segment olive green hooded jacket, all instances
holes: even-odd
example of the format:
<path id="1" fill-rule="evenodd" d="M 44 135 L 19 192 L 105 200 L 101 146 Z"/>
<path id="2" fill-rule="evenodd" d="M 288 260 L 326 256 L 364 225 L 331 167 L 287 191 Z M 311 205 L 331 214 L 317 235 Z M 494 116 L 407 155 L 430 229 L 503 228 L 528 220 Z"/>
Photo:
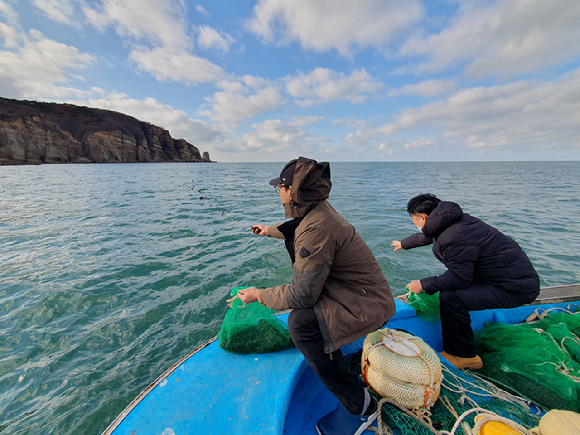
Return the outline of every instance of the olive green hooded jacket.
<path id="1" fill-rule="evenodd" d="M 292 201 L 285 205 L 286 217 L 298 218 L 284 224 L 272 225 L 268 231 L 269 237 L 282 238 L 289 234 L 285 225 L 294 223 L 295 230 L 293 240 L 286 240 L 294 259 L 292 283 L 276 287 L 262 289 L 259 298 L 262 305 L 278 310 L 285 309 L 314 308 L 324 340 L 324 352 L 330 353 L 382 327 L 395 314 L 395 305 L 389 285 L 371 251 L 356 231 L 327 201 L 331 187 L 329 163 L 321 163 L 301 157 L 297 162 L 291 192 Z"/>

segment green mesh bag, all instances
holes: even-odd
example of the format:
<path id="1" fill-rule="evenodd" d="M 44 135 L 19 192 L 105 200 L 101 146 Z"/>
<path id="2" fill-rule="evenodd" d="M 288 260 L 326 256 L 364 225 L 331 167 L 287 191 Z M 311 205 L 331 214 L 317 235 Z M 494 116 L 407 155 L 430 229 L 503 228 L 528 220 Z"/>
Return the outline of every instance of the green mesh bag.
<path id="1" fill-rule="evenodd" d="M 547 409 L 557 409 L 578 412 L 580 407 L 580 365 L 577 359 L 580 352 L 580 343 L 562 318 L 550 319 L 546 318 L 532 325 L 526 324 L 515 325 L 494 323 L 487 324 L 476 336 L 476 344 L 477 350 L 483 361 L 483 368 L 478 372 L 499 385 L 531 400 Z M 577 323 L 577 319 L 571 319 L 570 324 Z"/>
<path id="2" fill-rule="evenodd" d="M 439 293 L 435 293 L 434 295 L 429 295 L 424 291 L 418 294 L 411 292 L 408 297 L 407 302 L 416 312 L 418 317 L 424 320 L 432 322 L 438 321 L 440 318 L 440 308 Z"/>
<path id="3" fill-rule="evenodd" d="M 274 310 L 263 306 L 258 302 L 246 304 L 239 299 L 235 299 L 232 304 L 232 308 L 227 312 L 220 331 L 218 335 L 220 347 L 224 350 L 238 354 L 245 354 L 268 353 L 283 350 L 294 346 L 286 326 L 276 318 Z M 244 289 L 249 287 L 236 287 L 230 292 L 234 297 L 240 289 Z"/>

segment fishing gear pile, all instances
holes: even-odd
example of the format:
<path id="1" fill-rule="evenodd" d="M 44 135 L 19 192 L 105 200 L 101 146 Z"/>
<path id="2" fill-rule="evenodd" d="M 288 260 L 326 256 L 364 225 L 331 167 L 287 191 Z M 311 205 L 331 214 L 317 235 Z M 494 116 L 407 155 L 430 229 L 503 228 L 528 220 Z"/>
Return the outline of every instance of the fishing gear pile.
<path id="1" fill-rule="evenodd" d="M 295 347 L 285 324 L 276 318 L 274 310 L 263 306 L 258 302 L 246 304 L 237 297 L 237 291 L 249 287 L 236 287 L 230 292 L 233 298 L 229 300 L 231 307 L 227 312 L 220 331 L 218 335 L 220 347 L 226 351 L 237 354 L 251 354 L 273 352 Z"/>
<path id="2" fill-rule="evenodd" d="M 495 383 L 535 402 L 546 409 L 556 409 L 580 412 L 580 314 L 576 313 L 537 310 L 529 319 L 529 323 L 515 325 L 494 323 L 486 324 L 476 336 L 476 347 L 484 365 L 480 372 Z"/>
<path id="3" fill-rule="evenodd" d="M 441 359 L 442 376 L 439 397 L 432 407 L 411 410 L 391 398 L 383 397 L 372 388 L 368 390 L 379 402 L 381 410 L 377 423 L 376 434 L 417 435 L 468 435 L 477 434 L 478 430 L 472 430 L 486 423 L 480 419 L 484 418 L 488 421 L 498 422 L 511 428 L 518 428 L 522 433 L 538 426 L 540 418 L 525 400 L 502 390 L 492 383 L 467 370 L 460 370 Z M 352 368 L 362 373 L 360 354 L 348 356 L 352 359 Z M 510 433 L 508 432 L 483 432 L 478 433 Z"/>

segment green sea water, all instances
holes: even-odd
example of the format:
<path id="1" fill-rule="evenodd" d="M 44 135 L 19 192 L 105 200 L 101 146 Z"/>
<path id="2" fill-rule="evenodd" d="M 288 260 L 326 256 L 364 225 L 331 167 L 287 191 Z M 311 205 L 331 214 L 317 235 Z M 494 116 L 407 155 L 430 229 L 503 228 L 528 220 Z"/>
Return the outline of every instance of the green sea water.
<path id="1" fill-rule="evenodd" d="M 278 175 L 284 163 L 240 164 L 121 164 L 0 167 L 0 434 L 100 434 L 131 400 L 167 368 L 198 345 L 216 335 L 226 312 L 230 289 L 243 285 L 270 286 L 290 282 L 292 271 L 289 258 L 281 241 L 252 235 L 251 224 L 280 222 L 285 219 L 280 200 L 267 182 Z M 420 163 L 375 163 L 331 163 L 333 185 L 330 202 L 360 233 L 374 253 L 395 294 L 402 294 L 406 282 L 445 271 L 428 248 L 394 252 L 389 244 L 416 231 L 405 210 L 407 200 L 420 193 L 432 193 L 443 199 L 458 202 L 466 212 L 475 215 L 518 241 L 533 262 L 545 286 L 580 283 L 580 162 Z"/>

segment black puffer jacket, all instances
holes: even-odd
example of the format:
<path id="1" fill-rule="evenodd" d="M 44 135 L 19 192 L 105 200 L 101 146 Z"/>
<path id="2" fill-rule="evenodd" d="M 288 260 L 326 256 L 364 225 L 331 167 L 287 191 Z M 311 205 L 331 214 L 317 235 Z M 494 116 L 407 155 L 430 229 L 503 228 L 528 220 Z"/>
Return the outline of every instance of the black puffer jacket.
<path id="1" fill-rule="evenodd" d="M 433 254 L 449 269 L 443 274 L 422 279 L 421 283 L 425 293 L 432 294 L 441 291 L 468 288 L 472 283 L 489 284 L 499 287 L 509 292 L 516 292 L 524 294 L 539 294 L 540 287 L 539 278 L 528 257 L 515 241 L 484 222 L 463 212 L 457 203 L 442 201 L 429 216 L 421 232 L 408 237 L 401 241 L 402 248 L 407 249 L 433 244 Z"/>

